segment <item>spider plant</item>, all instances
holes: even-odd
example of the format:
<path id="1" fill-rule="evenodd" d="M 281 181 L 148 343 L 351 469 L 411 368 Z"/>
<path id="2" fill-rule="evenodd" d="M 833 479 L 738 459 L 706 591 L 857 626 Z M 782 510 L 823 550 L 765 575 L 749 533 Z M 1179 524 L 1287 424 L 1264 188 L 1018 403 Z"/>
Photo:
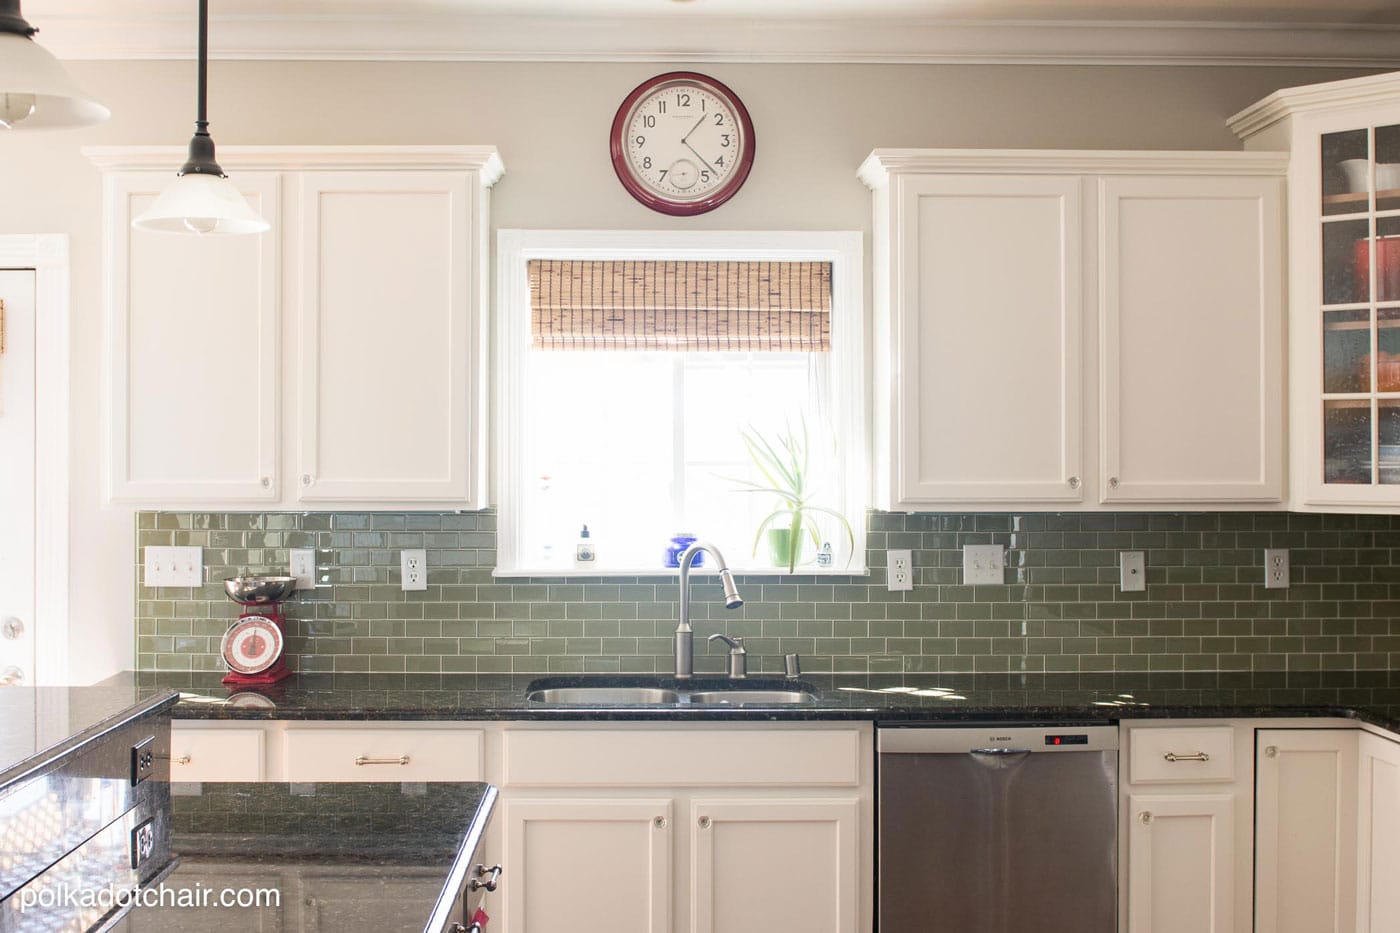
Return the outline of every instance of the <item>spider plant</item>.
<path id="1" fill-rule="evenodd" d="M 764 534 L 768 531 L 775 564 L 786 563 L 790 573 L 795 571 L 803 542 L 809 538 L 817 550 L 822 546 L 816 516 L 825 515 L 835 519 L 846 533 L 848 540 L 848 554 L 854 550 L 854 533 L 847 519 L 835 510 L 814 504 L 810 476 L 810 437 L 804 418 L 796 431 L 790 423 L 771 439 L 752 427 L 741 429 L 740 433 L 752 461 L 765 482 L 737 479 L 733 480 L 748 488 L 743 491 L 775 495 L 779 501 L 777 507 L 759 523 L 752 552 L 756 555 Z"/>

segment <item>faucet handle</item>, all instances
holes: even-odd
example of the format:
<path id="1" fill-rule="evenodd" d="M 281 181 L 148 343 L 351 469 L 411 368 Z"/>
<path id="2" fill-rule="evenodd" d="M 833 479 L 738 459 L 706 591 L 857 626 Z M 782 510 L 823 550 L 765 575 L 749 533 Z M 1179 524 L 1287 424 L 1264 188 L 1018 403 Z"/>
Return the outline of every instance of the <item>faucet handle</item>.
<path id="1" fill-rule="evenodd" d="M 746 653 L 743 637 L 731 637 L 721 633 L 716 633 L 709 636 L 707 641 L 711 643 L 718 639 L 722 641 L 734 652 Z"/>
<path id="2" fill-rule="evenodd" d="M 708 641 L 712 642 L 717 639 L 723 641 L 729 648 L 729 668 L 728 675 L 731 680 L 746 678 L 747 652 L 742 637 L 730 637 L 721 633 L 710 635 Z"/>

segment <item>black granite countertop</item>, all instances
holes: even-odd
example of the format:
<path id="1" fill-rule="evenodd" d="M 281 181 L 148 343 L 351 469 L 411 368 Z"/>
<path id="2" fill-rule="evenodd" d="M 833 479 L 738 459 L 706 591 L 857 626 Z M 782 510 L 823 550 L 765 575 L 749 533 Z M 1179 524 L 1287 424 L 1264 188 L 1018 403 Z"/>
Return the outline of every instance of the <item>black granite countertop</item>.
<path id="1" fill-rule="evenodd" d="M 339 933 L 420 933 L 445 927 L 454 897 L 490 816 L 496 793 L 490 785 L 478 783 L 173 784 L 173 846 L 178 864 L 147 896 L 155 901 L 136 908 L 115 930 L 151 933 L 197 929 L 242 930 L 335 930 Z M 191 906 L 199 897 L 221 898 L 225 889 L 256 903 L 233 907 Z"/>
<path id="2" fill-rule="evenodd" d="M 92 686 L 56 687 L 6 687 L 0 690 L 0 790 L 45 768 L 126 721 L 176 703 L 177 690 L 138 683 L 135 677 L 125 674 Z"/>
<path id="3" fill-rule="evenodd" d="M 1336 672 L 1180 672 L 924 674 L 884 675 L 803 675 L 802 684 L 816 694 L 816 702 L 797 706 L 695 706 L 684 703 L 658 706 L 552 707 L 525 701 L 526 687 L 544 678 L 552 685 L 638 683 L 665 687 L 675 682 L 658 675 L 436 675 L 336 674 L 297 675 L 274 688 L 231 693 L 214 674 L 124 674 L 115 679 L 133 683 L 138 692 L 180 691 L 175 717 L 181 719 L 544 720 L 569 721 L 616 720 L 751 721 L 860 720 L 885 722 L 1028 721 L 1113 721 L 1130 718 L 1327 716 L 1352 718 L 1400 733 L 1400 671 L 1340 671 Z M 709 680 L 691 681 L 688 687 L 732 685 Z"/>

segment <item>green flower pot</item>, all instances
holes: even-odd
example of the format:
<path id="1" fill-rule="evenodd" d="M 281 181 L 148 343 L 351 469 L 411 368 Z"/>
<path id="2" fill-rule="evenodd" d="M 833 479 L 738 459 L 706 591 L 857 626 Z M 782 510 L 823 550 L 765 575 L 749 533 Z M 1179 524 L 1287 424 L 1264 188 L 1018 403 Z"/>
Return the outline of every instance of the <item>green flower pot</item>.
<path id="1" fill-rule="evenodd" d="M 796 543 L 797 554 L 793 554 L 793 545 L 790 526 L 789 527 L 771 528 L 766 532 L 767 537 L 769 557 L 773 566 L 781 568 L 793 568 L 800 562 L 802 547 L 804 542 L 800 535 Z"/>

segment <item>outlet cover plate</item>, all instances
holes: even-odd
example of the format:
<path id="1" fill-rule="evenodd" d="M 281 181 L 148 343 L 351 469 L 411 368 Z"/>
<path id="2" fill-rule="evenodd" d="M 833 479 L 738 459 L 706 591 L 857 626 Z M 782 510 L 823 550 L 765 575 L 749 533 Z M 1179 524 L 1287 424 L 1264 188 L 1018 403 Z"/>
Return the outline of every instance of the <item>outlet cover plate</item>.
<path id="1" fill-rule="evenodd" d="M 146 587 L 200 587 L 203 583 L 202 547 L 147 546 L 144 550 L 144 583 Z"/>
<path id="2" fill-rule="evenodd" d="M 912 551 L 908 549 L 890 549 L 887 554 L 887 590 L 891 592 L 913 591 L 912 562 Z"/>
<path id="3" fill-rule="evenodd" d="M 296 577 L 295 591 L 315 589 L 316 581 L 316 575 L 315 548 L 291 548 L 289 553 L 290 576 Z"/>
<path id="4" fill-rule="evenodd" d="M 1120 555 L 1120 587 L 1122 592 L 1143 592 L 1146 588 L 1145 565 L 1145 551 L 1122 551 Z"/>
<path id="5" fill-rule="evenodd" d="M 426 553 L 425 549 L 405 549 L 400 552 L 401 558 L 401 590 L 405 592 L 424 591 L 428 588 L 427 580 Z"/>
<path id="6" fill-rule="evenodd" d="M 1265 571 L 1265 589 L 1288 589 L 1291 581 L 1289 551 L 1287 549 L 1264 549 Z"/>
<path id="7" fill-rule="evenodd" d="M 1004 548 L 1000 545 L 965 545 L 963 549 L 963 585 L 996 585 L 1005 583 L 1005 559 Z"/>

